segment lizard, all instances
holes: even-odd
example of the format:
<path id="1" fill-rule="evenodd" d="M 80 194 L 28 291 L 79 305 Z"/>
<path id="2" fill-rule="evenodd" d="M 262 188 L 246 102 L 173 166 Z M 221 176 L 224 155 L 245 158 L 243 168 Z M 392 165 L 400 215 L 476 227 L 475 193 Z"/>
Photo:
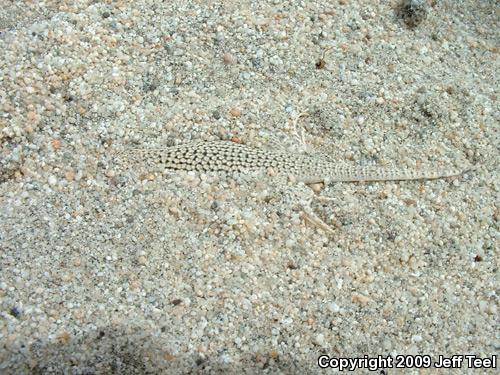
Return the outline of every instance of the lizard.
<path id="1" fill-rule="evenodd" d="M 390 168 L 374 166 L 351 166 L 315 156 L 297 153 L 297 154 L 281 150 L 267 150 L 229 141 L 196 141 L 165 148 L 134 148 L 118 154 L 119 160 L 126 163 L 137 163 L 152 172 L 174 171 L 179 170 L 184 171 L 242 173 L 263 171 L 272 174 L 287 175 L 307 184 L 338 182 L 376 181 L 426 180 L 458 176 L 469 169 L 456 169 L 419 171 L 414 169 L 402 168 Z"/>

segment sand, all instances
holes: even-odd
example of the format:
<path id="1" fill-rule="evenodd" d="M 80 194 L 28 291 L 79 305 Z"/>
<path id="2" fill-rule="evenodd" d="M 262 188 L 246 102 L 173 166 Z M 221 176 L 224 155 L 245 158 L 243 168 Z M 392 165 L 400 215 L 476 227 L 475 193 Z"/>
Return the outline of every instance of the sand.
<path id="1" fill-rule="evenodd" d="M 397 1 L 214 2 L 141 0 L 133 2 L 60 1 L 26 2 L 2 1 L 0 12 L 0 372 L 4 374 L 149 374 L 244 373 L 295 374 L 324 373 L 317 359 L 362 358 L 401 358 L 408 371 L 385 366 L 385 373 L 416 373 L 431 360 L 430 374 L 443 356 L 473 355 L 487 361 L 498 354 L 499 164 L 498 62 L 499 22 L 495 1 L 412 1 L 419 11 L 412 14 Z M 112 154 L 134 147 L 159 148 L 194 140 L 228 139 L 259 147 L 280 147 L 295 152 L 315 153 L 342 163 L 420 168 L 475 166 L 459 177 L 428 181 L 338 183 L 311 188 L 292 179 L 176 173 L 157 174 L 116 167 Z M 463 358 L 456 373 L 493 373 L 495 369 L 472 369 L 472 356 Z"/>

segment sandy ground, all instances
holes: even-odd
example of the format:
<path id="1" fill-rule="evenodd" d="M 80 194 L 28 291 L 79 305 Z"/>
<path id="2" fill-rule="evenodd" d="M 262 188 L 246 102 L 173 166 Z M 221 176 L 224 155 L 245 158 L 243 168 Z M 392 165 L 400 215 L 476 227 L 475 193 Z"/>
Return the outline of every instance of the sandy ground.
<path id="1" fill-rule="evenodd" d="M 424 361 L 466 354 L 489 359 L 498 354 L 499 158 L 498 74 L 499 8 L 494 0 L 422 1 L 424 11 L 409 15 L 394 1 L 164 1 L 90 1 L 0 2 L 0 373 L 5 374 L 277 373 L 290 374 L 325 373 L 316 365 L 319 355 L 335 358 L 417 355 Z M 476 168 L 455 178 L 426 181 L 331 184 L 318 191 L 289 179 L 234 176 L 138 173 L 134 168 L 117 168 L 111 155 L 137 146 L 159 148 L 194 140 L 232 139 L 260 147 L 282 147 L 294 152 L 311 152 L 345 164 L 451 168 L 471 164 Z M 470 369 L 465 359 L 457 373 L 486 373 L 494 369 Z M 386 373 L 403 373 L 386 365 Z M 413 357 L 402 357 L 410 367 Z"/>

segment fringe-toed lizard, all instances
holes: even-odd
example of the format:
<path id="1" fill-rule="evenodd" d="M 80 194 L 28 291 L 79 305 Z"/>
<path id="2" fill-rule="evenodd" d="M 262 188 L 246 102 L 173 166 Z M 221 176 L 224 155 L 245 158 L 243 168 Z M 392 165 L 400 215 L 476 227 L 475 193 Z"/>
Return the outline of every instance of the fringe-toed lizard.
<path id="1" fill-rule="evenodd" d="M 117 157 L 126 164 L 136 163 L 149 172 L 157 172 L 181 170 L 186 171 L 239 173 L 263 171 L 271 175 L 275 174 L 291 176 L 297 180 L 309 184 L 321 182 L 384 181 L 434 179 L 456 176 L 463 173 L 468 169 L 460 170 L 455 169 L 422 171 L 403 168 L 365 167 L 350 166 L 314 156 L 299 154 L 278 150 L 264 150 L 241 144 L 228 141 L 199 141 L 161 149 L 149 149 L 145 148 L 128 150 Z"/>

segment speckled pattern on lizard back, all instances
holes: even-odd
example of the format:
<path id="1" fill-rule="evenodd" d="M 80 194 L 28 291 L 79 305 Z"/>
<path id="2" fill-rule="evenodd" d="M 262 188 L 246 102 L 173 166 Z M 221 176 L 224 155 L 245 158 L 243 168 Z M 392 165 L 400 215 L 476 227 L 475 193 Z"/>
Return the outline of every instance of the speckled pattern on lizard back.
<path id="1" fill-rule="evenodd" d="M 176 146 L 159 149 L 135 148 L 121 153 L 118 157 L 124 165 L 138 164 L 142 169 L 152 172 L 157 172 L 181 170 L 186 171 L 239 173 L 260 171 L 291 176 L 305 183 L 328 182 L 379 181 L 434 179 L 460 175 L 463 171 L 454 169 L 421 171 L 402 168 L 367 167 L 351 166 L 315 156 L 278 151 L 266 150 L 228 141 L 202 141 L 183 144 Z"/>

